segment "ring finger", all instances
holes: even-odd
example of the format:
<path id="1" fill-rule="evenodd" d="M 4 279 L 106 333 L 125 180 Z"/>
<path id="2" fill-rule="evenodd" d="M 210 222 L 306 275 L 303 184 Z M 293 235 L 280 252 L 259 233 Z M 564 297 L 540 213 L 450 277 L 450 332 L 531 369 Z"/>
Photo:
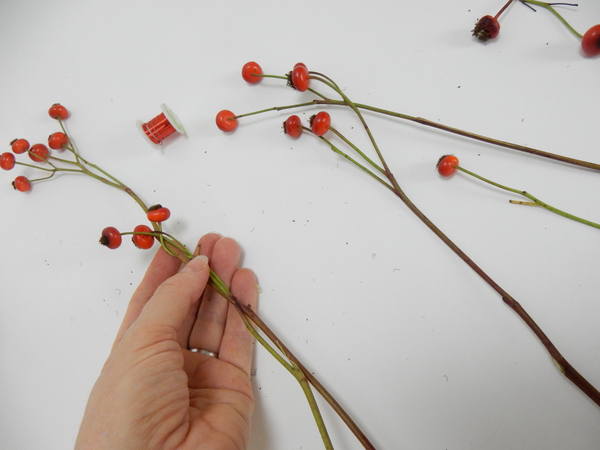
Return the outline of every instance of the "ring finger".
<path id="1" fill-rule="evenodd" d="M 191 331 L 189 341 L 189 348 L 196 348 L 215 353 L 219 352 L 227 318 L 228 301 L 208 286 L 206 289 L 199 307 L 197 317 Z M 232 279 L 239 266 L 241 251 L 236 241 L 230 238 L 220 238 L 214 245 L 210 262 L 211 269 L 218 275 L 228 288 L 230 288 Z"/>

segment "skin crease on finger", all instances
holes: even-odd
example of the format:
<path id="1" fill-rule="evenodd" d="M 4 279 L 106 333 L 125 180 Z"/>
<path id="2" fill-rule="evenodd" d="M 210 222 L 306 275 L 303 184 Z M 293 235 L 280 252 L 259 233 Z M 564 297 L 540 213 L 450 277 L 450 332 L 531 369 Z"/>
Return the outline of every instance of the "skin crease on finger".
<path id="1" fill-rule="evenodd" d="M 196 307 L 208 280 L 207 258 L 196 258 L 174 276 L 179 266 L 170 257 L 159 250 L 140 286 L 133 296 L 111 353 L 91 394 L 75 449 L 152 448 L 160 449 L 191 448 L 231 449 L 240 450 L 246 448 L 250 431 L 250 420 L 254 405 L 249 373 L 252 359 L 253 338 L 235 309 L 211 290 L 202 297 L 202 301 L 222 302 L 220 327 L 199 327 L 203 309 Z M 231 288 L 232 294 L 256 310 L 258 293 L 255 275 L 248 269 L 239 269 L 240 249 L 234 240 L 210 233 L 201 239 L 201 253 L 210 256 L 213 269 Z M 180 341 L 187 336 L 185 342 L 218 340 L 218 358 L 191 352 Z"/>

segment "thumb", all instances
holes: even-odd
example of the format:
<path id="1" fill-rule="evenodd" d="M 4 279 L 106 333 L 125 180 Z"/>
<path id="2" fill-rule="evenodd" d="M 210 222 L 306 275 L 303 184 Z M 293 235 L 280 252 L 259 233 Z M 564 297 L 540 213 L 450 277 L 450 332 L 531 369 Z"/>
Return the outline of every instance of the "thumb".
<path id="1" fill-rule="evenodd" d="M 190 308 L 199 299 L 207 284 L 210 273 L 207 256 L 202 255 L 194 258 L 177 274 L 168 279 L 160 285 L 145 306 L 139 318 L 140 325 L 155 326 L 166 326 L 177 330 L 181 327 Z"/>

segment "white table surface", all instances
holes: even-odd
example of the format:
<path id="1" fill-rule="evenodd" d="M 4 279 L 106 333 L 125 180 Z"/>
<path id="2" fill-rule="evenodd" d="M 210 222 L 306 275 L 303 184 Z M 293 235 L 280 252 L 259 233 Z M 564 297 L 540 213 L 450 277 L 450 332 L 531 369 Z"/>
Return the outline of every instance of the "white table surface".
<path id="1" fill-rule="evenodd" d="M 286 74 L 298 60 L 334 79 L 354 101 L 367 103 L 497 138 L 600 163 L 598 113 L 600 60 L 582 57 L 578 40 L 545 10 L 535 13 L 517 2 L 502 17 L 500 38 L 483 46 L 469 35 L 476 19 L 499 10 L 503 0 L 403 1 L 206 2 L 198 1 L 17 1 L 0 3 L 0 143 L 19 137 L 41 142 L 58 128 L 45 112 L 53 102 L 63 103 L 72 113 L 66 124 L 82 154 L 131 186 L 148 203 L 168 204 L 173 215 L 166 228 L 191 247 L 202 234 L 215 230 L 239 240 L 244 252 L 243 264 L 256 270 L 261 286 L 260 314 L 337 397 L 379 449 L 598 449 L 600 445 L 600 409 L 560 374 L 541 344 L 500 298 L 392 195 L 309 135 L 293 141 L 280 131 L 287 113 L 272 113 L 244 120 L 233 134 L 223 134 L 214 125 L 215 112 L 227 108 L 239 113 L 312 99 L 270 79 L 249 87 L 239 76 L 244 62 L 258 60 L 266 73 Z M 9 185 L 16 174 L 35 175 L 19 168 L 0 174 L 1 231 L 0 248 L 0 448 L 11 449 L 72 449 L 87 397 L 110 348 L 129 299 L 153 254 L 126 245 L 112 252 L 97 244 L 101 229 L 110 224 L 125 231 L 144 221 L 140 209 L 124 194 L 81 176 L 59 176 L 23 195 Z M 594 386 L 600 386 L 600 231 L 535 208 L 508 204 L 512 196 L 462 176 L 441 180 L 434 167 L 441 154 L 455 153 L 465 167 L 506 185 L 528 191 L 555 206 L 600 222 L 599 174 L 440 132 L 423 126 L 368 114 L 367 119 L 400 184 L 416 204 L 449 236 L 527 309 L 567 358 Z M 320 438 L 298 385 L 259 347 L 254 360 L 256 405 L 250 450 L 321 448 Z M 153 150 L 141 138 L 134 124 L 157 116 L 164 102 L 176 112 L 189 133 L 167 140 L 162 151 Z M 560 9 L 581 32 L 600 21 L 600 3 L 581 0 L 579 8 Z M 335 126 L 368 151 L 364 131 L 349 112 L 330 108 Z M 357 449 L 361 446 L 321 401 L 336 449 Z"/>

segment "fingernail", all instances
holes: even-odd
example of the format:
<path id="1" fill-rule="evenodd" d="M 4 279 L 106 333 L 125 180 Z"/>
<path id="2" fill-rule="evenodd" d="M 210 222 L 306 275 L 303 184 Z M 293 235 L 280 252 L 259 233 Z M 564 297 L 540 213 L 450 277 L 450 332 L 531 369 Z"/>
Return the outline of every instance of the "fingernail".
<path id="1" fill-rule="evenodd" d="M 201 256 L 197 256 L 190 261 L 183 270 L 189 270 L 195 272 L 200 272 L 204 270 L 208 264 L 208 257 L 204 255 L 199 255 Z"/>

